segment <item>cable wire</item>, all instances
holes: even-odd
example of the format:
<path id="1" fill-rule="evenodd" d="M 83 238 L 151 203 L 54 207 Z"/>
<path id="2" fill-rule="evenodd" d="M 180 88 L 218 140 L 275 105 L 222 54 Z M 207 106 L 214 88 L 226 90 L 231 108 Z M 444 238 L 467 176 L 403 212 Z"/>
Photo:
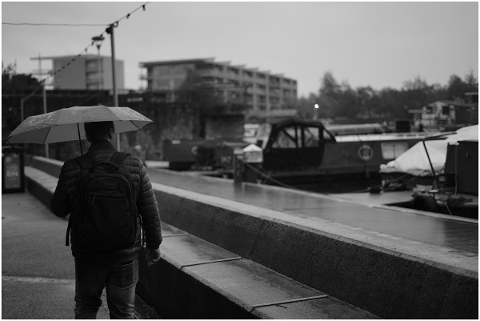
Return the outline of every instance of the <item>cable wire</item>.
<path id="1" fill-rule="evenodd" d="M 66 68 L 85 52 L 87 52 L 89 47 L 93 46 L 95 43 L 95 41 L 92 41 L 92 43 L 84 49 L 81 53 L 76 56 L 70 61 L 55 72 L 51 73 L 45 78 L 41 80 L 39 86 L 30 94 L 24 98 L 22 98 L 22 102 L 28 99 L 32 96 L 41 88 L 45 85 L 46 80 L 56 75 L 62 71 Z M 108 26 L 108 27 L 104 32 L 108 32 L 109 28 L 117 27 L 119 22 L 124 19 L 129 19 L 130 15 L 137 11 L 142 7 L 144 12 L 145 10 L 145 6 L 150 2 L 146 2 L 134 10 L 118 20 L 110 24 L 104 25 L 103 24 L 100 26 Z M 41 24 L 44 25 L 48 25 L 46 24 Z M 6 23 L 4 24 L 8 24 L 10 23 Z M 101 35 L 103 36 L 103 32 Z"/>
<path id="2" fill-rule="evenodd" d="M 69 26 L 74 27 L 93 26 L 108 26 L 108 24 L 72 24 L 60 23 L 56 24 L 50 23 L 15 23 L 7 22 L 3 22 L 1 23 L 5 25 L 26 26 Z"/>

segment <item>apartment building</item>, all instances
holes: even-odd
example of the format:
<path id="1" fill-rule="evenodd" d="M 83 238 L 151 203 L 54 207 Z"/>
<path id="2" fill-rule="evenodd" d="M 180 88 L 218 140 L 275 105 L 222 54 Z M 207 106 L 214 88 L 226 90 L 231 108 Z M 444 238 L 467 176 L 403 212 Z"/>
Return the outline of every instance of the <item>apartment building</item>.
<path id="1" fill-rule="evenodd" d="M 88 54 L 80 56 L 58 56 L 35 58 L 31 59 L 51 60 L 52 64 L 52 69 L 47 72 L 53 72 L 60 71 L 53 76 L 52 84 L 54 89 L 83 89 L 92 90 L 113 89 L 113 83 L 112 62 L 111 58 L 99 55 Z M 124 89 L 124 63 L 120 60 L 116 60 L 115 65 L 115 71 L 116 85 L 117 89 Z"/>
<path id="2" fill-rule="evenodd" d="M 147 82 L 146 89 L 150 91 L 163 91 L 188 90 L 200 85 L 212 87 L 215 94 L 223 99 L 223 103 L 228 104 L 232 103 L 246 105 L 251 111 L 267 111 L 288 108 L 297 98 L 297 80 L 285 77 L 281 74 L 275 74 L 268 71 L 261 71 L 256 68 L 248 68 L 243 65 L 232 65 L 228 62 L 217 62 L 212 58 L 146 62 L 141 62 L 139 66 L 147 71 L 139 78 Z"/>

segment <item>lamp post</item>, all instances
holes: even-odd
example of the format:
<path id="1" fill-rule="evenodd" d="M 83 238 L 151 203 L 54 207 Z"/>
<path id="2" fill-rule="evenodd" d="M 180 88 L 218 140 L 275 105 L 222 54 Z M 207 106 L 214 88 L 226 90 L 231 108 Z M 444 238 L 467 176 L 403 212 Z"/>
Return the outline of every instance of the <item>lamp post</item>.
<path id="1" fill-rule="evenodd" d="M 316 120 L 318 120 L 318 112 L 319 106 L 320 105 L 316 104 L 314 106 L 315 110 L 314 108 L 314 115 L 313 119 Z"/>
<path id="2" fill-rule="evenodd" d="M 107 33 L 110 34 L 111 38 L 111 48 L 112 70 L 112 83 L 113 99 L 113 103 L 114 107 L 118 107 L 118 97 L 116 85 L 116 81 L 115 62 L 115 55 L 114 34 L 114 29 L 117 25 L 119 23 L 114 23 L 109 26 L 106 30 Z M 120 136 L 121 135 L 117 134 L 116 145 L 117 150 L 120 151 Z"/>
<path id="3" fill-rule="evenodd" d="M 46 78 L 41 81 L 40 82 L 42 86 L 43 104 L 43 111 L 45 115 L 47 113 L 47 109 L 46 88 Z M 33 94 L 32 92 L 32 94 L 26 97 L 21 99 L 21 121 L 25 120 L 24 119 L 24 101 L 25 101 L 30 98 Z M 41 65 L 42 59 L 39 53 L 38 59 L 39 61 L 39 69 L 37 74 L 41 77 L 43 76 L 42 63 Z M 45 143 L 45 157 L 49 159 L 49 145 Z M 38 58 L 31 58 L 31 60 L 35 60 Z"/>

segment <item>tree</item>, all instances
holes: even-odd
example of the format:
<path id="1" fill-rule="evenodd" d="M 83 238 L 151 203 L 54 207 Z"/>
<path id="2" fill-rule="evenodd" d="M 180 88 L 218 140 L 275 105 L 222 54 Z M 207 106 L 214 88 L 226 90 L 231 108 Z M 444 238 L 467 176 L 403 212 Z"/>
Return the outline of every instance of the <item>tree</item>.
<path id="1" fill-rule="evenodd" d="M 319 90 L 318 101 L 319 106 L 320 104 L 321 111 L 333 116 L 335 115 L 339 105 L 338 99 L 340 98 L 341 94 L 341 86 L 337 82 L 333 76 L 331 72 L 326 72 L 321 80 L 321 86 Z"/>
<path id="2" fill-rule="evenodd" d="M 413 80 L 409 80 L 404 82 L 404 86 L 403 88 L 407 91 L 414 91 L 418 90 L 419 91 L 424 90 L 424 89 L 429 87 L 425 80 L 420 77 L 421 76 L 416 76 Z"/>
<path id="3" fill-rule="evenodd" d="M 466 90 L 466 88 L 465 84 L 462 80 L 461 78 L 456 75 L 451 75 L 448 83 L 447 90 L 448 99 L 453 100 L 457 99 L 463 96 Z"/>
<path id="4" fill-rule="evenodd" d="M 478 91 L 478 82 L 477 78 L 474 73 L 473 70 L 470 70 L 468 74 L 465 77 L 465 81 L 469 92 L 470 91 Z"/>
<path id="5" fill-rule="evenodd" d="M 294 107 L 298 112 L 300 116 L 306 119 L 313 119 L 314 117 L 315 110 L 314 109 L 314 105 L 320 102 L 318 98 L 315 94 L 311 93 L 308 97 L 300 97 L 296 102 L 294 106 Z M 325 110 L 322 110 L 322 107 L 319 108 L 318 113 L 319 118 L 325 118 L 326 114 Z"/>
<path id="6" fill-rule="evenodd" d="M 32 91 L 36 89 L 40 86 L 40 82 L 30 74 L 17 74 L 14 65 L 10 64 L 5 67 L 2 62 L 2 94 L 19 94 L 24 93 L 28 91 Z"/>
<path id="7" fill-rule="evenodd" d="M 21 123 L 21 115 L 20 108 L 21 100 L 40 86 L 40 82 L 29 74 L 17 74 L 16 71 L 15 65 L 10 64 L 5 67 L 2 62 L 2 134 L 5 140 L 9 133 L 15 129 Z M 34 107 L 37 105 L 32 102 L 34 97 L 26 102 Z"/>
<path id="8" fill-rule="evenodd" d="M 448 99 L 453 100 L 460 99 L 464 99 L 466 92 L 478 91 L 478 85 L 477 78 L 474 74 L 472 70 L 465 76 L 465 81 L 460 78 L 459 76 L 455 75 L 451 75 L 447 87 L 447 95 Z"/>
<path id="9" fill-rule="evenodd" d="M 358 110 L 362 113 L 366 115 L 369 119 L 373 119 L 374 117 L 373 113 L 375 108 L 374 103 L 374 99 L 376 98 L 377 94 L 375 90 L 370 86 L 366 86 L 368 87 L 361 87 L 357 89 L 356 94 Z"/>

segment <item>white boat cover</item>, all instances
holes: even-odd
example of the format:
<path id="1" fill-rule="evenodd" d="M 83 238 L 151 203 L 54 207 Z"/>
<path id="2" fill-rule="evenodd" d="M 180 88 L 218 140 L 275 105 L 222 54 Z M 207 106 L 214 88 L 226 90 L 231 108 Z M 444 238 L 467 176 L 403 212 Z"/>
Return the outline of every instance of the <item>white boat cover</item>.
<path id="1" fill-rule="evenodd" d="M 380 165 L 380 173 L 389 173 L 394 172 L 407 173 L 416 176 L 425 176 L 432 175 L 431 167 L 424 147 L 423 142 L 419 142 L 397 158 L 389 163 Z M 429 140 L 425 141 L 432 164 L 436 174 L 440 173 L 444 167 L 446 159 L 447 149 L 447 145 L 455 144 L 459 141 L 473 140 L 478 142 L 478 125 L 463 127 L 452 134 L 444 136 L 446 139 L 438 140 Z"/>

